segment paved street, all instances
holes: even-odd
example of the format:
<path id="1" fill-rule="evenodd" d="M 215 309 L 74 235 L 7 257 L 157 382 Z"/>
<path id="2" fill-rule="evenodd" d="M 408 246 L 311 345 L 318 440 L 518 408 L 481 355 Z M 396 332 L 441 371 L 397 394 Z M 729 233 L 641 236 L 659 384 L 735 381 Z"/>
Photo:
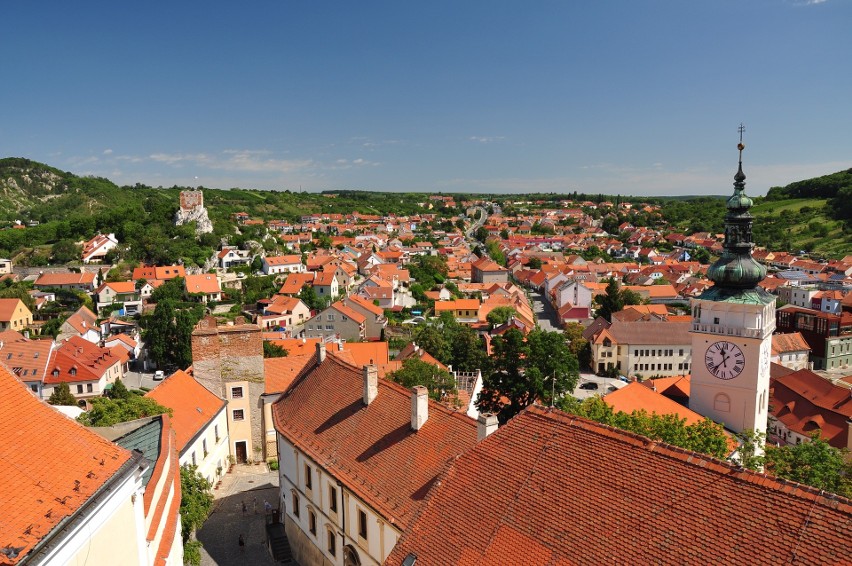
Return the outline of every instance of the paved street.
<path id="1" fill-rule="evenodd" d="M 266 465 L 236 465 L 232 471 L 224 476 L 220 488 L 214 491 L 215 498 L 213 511 L 204 525 L 197 533 L 197 539 L 203 543 L 201 566 L 221 566 L 276 565 L 267 549 L 265 525 L 264 502 L 268 501 L 275 509 L 278 505 L 278 472 L 269 471 Z M 241 551 L 238 544 L 240 533 L 245 541 L 245 549 Z M 243 502 L 246 506 L 246 514 L 242 510 Z"/>
<path id="2" fill-rule="evenodd" d="M 558 321 L 558 317 L 556 311 L 549 302 L 545 300 L 543 296 L 537 291 L 531 289 L 530 294 L 533 310 L 538 320 L 538 324 L 541 329 L 547 331 L 562 331 Z"/>

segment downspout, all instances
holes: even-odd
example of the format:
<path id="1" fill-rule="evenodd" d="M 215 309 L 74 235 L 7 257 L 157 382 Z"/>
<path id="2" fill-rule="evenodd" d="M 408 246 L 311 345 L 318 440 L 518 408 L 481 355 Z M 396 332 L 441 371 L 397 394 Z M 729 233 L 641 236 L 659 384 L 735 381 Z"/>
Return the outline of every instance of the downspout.
<path id="1" fill-rule="evenodd" d="M 346 545 L 346 504 L 344 500 L 344 494 L 343 485 L 341 481 L 337 479 L 337 484 L 340 489 L 341 497 L 342 522 L 343 524 L 343 543 L 340 550 L 342 556 L 344 549 Z"/>

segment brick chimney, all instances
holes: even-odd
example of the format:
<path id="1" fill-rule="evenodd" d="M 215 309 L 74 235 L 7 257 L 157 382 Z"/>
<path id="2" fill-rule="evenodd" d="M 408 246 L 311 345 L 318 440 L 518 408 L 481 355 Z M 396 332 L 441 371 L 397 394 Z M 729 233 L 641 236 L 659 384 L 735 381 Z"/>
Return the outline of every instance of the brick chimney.
<path id="1" fill-rule="evenodd" d="M 418 385 L 412 388 L 411 399 L 411 427 L 414 431 L 418 431 L 424 425 L 428 418 L 428 391 L 426 387 Z"/>
<path id="2" fill-rule="evenodd" d="M 376 365 L 365 365 L 363 372 L 363 403 L 368 406 L 377 397 L 378 391 L 378 373 Z"/>
<path id="3" fill-rule="evenodd" d="M 477 441 L 481 441 L 498 429 L 498 420 L 496 415 L 489 413 L 484 413 L 479 415 L 477 422 Z"/>
<path id="4" fill-rule="evenodd" d="M 318 362 L 319 365 L 325 360 L 326 356 L 326 347 L 324 342 L 321 338 L 316 347 Z"/>

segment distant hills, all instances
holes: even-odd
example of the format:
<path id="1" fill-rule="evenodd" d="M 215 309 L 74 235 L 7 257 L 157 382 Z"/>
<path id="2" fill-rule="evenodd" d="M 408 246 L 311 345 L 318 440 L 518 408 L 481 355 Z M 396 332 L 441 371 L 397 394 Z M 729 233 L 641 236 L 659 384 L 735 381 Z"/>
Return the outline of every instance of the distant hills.
<path id="1" fill-rule="evenodd" d="M 62 239 L 77 240 L 90 237 L 95 231 L 114 232 L 121 238 L 126 233 L 145 229 L 173 239 L 182 234 L 170 225 L 178 204 L 178 193 L 188 187 L 155 188 L 140 184 L 120 187 L 108 179 L 99 177 L 83 177 L 25 158 L 0 158 L 0 229 L 17 221 L 39 228 L 27 230 L 27 236 L 0 231 L 0 255 L 13 253 L 21 245 L 35 246 L 50 244 Z M 852 169 L 796 182 L 783 187 L 772 187 L 765 198 L 755 197 L 755 242 L 771 248 L 793 251 L 805 250 L 835 258 L 852 252 Z M 412 215 L 425 212 L 421 204 L 428 199 L 428 193 L 395 193 L 349 190 L 320 193 L 242 189 L 204 189 L 204 198 L 216 231 L 204 244 L 213 247 L 220 238 L 233 236 L 232 214 L 246 212 L 253 218 L 296 220 L 302 216 L 320 213 L 347 213 Z M 656 202 L 667 208 L 678 209 L 680 221 L 671 227 L 682 230 L 704 224 L 708 230 L 721 227 L 724 200 L 714 197 L 636 198 L 578 194 L 574 192 L 524 195 L 453 194 L 458 202 L 464 199 L 492 199 L 502 202 L 520 198 L 538 201 L 543 208 L 564 199 L 617 202 L 621 200 Z"/>

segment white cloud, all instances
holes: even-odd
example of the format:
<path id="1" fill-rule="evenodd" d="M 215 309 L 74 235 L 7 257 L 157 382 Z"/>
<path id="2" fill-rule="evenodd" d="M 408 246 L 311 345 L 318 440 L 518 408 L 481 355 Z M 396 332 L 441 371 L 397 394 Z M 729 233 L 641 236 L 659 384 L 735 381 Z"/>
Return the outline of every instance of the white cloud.
<path id="1" fill-rule="evenodd" d="M 262 173 L 290 173 L 313 166 L 313 161 L 308 159 L 296 160 L 279 159 L 268 157 L 272 153 L 266 150 L 229 150 L 222 151 L 219 155 L 200 153 L 190 154 L 174 153 L 176 154 L 158 153 L 149 155 L 149 160 L 173 166 L 179 166 L 186 164 L 220 170 Z"/>
<path id="2" fill-rule="evenodd" d="M 490 143 L 497 142 L 505 140 L 505 136 L 470 136 L 468 141 L 473 141 L 481 143 Z"/>
<path id="3" fill-rule="evenodd" d="M 111 155 L 113 152 L 113 150 L 108 148 L 109 149 L 105 149 L 103 152 L 104 155 Z"/>

